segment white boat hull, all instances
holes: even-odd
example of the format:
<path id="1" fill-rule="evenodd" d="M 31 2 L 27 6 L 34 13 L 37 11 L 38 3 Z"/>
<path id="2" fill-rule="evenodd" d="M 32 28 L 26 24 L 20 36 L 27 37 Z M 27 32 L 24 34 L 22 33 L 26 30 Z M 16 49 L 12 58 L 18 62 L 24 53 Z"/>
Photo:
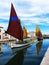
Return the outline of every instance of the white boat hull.
<path id="1" fill-rule="evenodd" d="M 15 52 L 23 49 L 30 46 L 32 42 L 33 43 L 35 41 L 30 41 L 30 42 L 22 44 L 12 44 L 11 47 L 12 51 Z"/>

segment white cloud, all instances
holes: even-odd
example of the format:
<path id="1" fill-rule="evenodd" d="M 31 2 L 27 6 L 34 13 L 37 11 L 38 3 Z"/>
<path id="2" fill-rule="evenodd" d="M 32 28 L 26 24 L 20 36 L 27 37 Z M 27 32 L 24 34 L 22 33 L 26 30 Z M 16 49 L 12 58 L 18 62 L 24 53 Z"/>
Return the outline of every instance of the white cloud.
<path id="1" fill-rule="evenodd" d="M 6 30 L 8 26 L 8 23 L 0 22 L 0 26 L 4 27 L 3 30 Z"/>
<path id="2" fill-rule="evenodd" d="M 9 16 L 10 16 L 10 7 L 11 7 L 11 1 L 13 4 L 19 18 L 22 20 L 28 20 L 31 21 L 31 23 L 40 24 L 42 25 L 43 24 L 43 25 L 47 23 L 49 24 L 48 20 L 49 21 L 49 18 L 47 19 L 48 16 L 46 16 L 46 18 L 43 18 L 41 15 L 43 14 L 49 13 L 49 0 L 22 0 L 20 1 L 20 0 L 0 0 L 0 8 L 1 10 L 0 10 L 0 17 L 1 19 L 9 19 Z M 34 17 L 34 16 L 37 16 L 40 15 L 41 17 Z M 44 21 L 46 21 L 44 22 Z M 42 17 L 42 18 L 41 18 Z M 43 22 L 43 23 L 42 22 Z M 29 25 L 29 24 L 28 24 Z"/>

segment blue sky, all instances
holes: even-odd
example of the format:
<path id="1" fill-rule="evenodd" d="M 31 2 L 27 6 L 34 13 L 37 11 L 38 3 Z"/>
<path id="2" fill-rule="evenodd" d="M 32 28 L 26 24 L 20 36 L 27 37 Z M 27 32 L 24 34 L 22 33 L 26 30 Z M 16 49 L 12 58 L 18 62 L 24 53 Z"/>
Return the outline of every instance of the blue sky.
<path id="1" fill-rule="evenodd" d="M 0 0 L 0 26 L 3 26 L 4 28 L 4 30 L 6 30 L 8 26 L 9 20 L 10 15 L 11 3 L 13 3 L 15 9 L 18 16 L 21 21 L 22 26 L 25 26 L 26 27 L 28 32 L 31 31 L 35 31 L 36 25 L 37 23 L 39 25 L 39 29 L 40 28 L 42 33 L 49 34 L 49 0 L 20 0 L 22 1 L 18 0 Z"/>

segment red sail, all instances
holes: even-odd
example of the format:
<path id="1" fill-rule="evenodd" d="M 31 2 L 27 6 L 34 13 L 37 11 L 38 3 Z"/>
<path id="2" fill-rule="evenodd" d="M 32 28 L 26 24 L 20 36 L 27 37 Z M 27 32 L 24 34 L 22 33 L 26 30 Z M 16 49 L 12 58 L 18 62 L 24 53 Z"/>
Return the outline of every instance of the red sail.
<path id="1" fill-rule="evenodd" d="M 18 17 L 13 6 L 13 4 L 11 4 L 11 8 L 10 19 L 8 28 L 6 32 L 7 33 L 16 38 L 20 40 L 23 40 L 23 33 L 22 29 L 19 18 Z"/>

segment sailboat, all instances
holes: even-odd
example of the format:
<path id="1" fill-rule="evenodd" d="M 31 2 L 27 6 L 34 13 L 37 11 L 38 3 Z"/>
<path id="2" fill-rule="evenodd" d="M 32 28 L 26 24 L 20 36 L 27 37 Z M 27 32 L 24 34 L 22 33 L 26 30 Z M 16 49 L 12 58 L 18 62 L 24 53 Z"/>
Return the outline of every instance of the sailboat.
<path id="1" fill-rule="evenodd" d="M 37 24 L 36 27 L 36 36 L 38 40 L 38 41 L 43 39 L 42 36 L 42 34 Z"/>
<path id="2" fill-rule="evenodd" d="M 17 47 L 23 47 L 28 45 L 30 44 L 24 44 L 23 38 L 23 32 L 22 27 L 20 21 L 20 20 L 17 15 L 15 10 L 13 4 L 11 4 L 11 8 L 10 17 L 9 24 L 7 29 L 8 30 L 4 32 L 14 37 L 19 40 L 19 41 L 23 43 L 23 44 L 14 44 L 16 45 L 12 44 L 11 48 L 17 48 L 15 47 L 19 48 Z"/>

